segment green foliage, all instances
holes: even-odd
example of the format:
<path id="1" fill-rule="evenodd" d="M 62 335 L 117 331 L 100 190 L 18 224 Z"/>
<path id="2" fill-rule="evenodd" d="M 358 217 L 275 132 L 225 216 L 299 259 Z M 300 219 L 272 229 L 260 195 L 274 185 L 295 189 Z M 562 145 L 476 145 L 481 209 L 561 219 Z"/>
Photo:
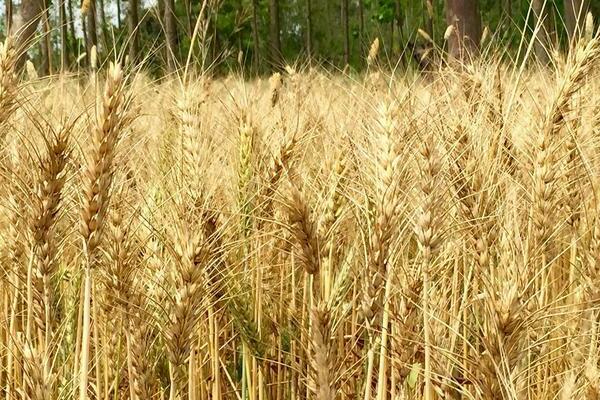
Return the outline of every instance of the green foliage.
<path id="1" fill-rule="evenodd" d="M 382 24 L 385 23 L 389 23 L 393 22 L 396 16 L 395 4 L 395 0 L 382 0 L 377 3 L 376 13 L 372 16 L 377 22 Z"/>
<path id="2" fill-rule="evenodd" d="M 412 43 L 425 44 L 423 38 L 417 33 L 419 29 L 430 30 L 425 27 L 428 15 L 424 0 L 362 0 L 362 25 L 360 18 L 360 0 L 349 0 L 348 21 L 350 37 L 350 65 L 358 70 L 365 66 L 364 58 L 370 44 L 375 37 L 380 37 L 381 51 L 392 63 Z M 240 51 L 244 54 L 241 60 L 246 67 L 252 66 L 255 58 L 259 58 L 263 72 L 268 69 L 267 59 L 269 36 L 269 0 L 258 0 L 256 9 L 259 41 L 259 54 L 255 54 L 254 40 L 252 27 L 253 9 L 253 0 L 220 0 L 212 2 L 206 14 L 210 19 L 207 29 L 205 54 L 208 58 L 207 64 L 216 64 L 216 70 L 226 71 L 237 64 Z M 530 0 L 479 0 L 479 7 L 483 26 L 490 30 L 493 43 L 514 52 L 521 41 L 523 32 L 530 38 L 534 20 L 529 12 Z M 344 42 L 341 15 L 341 0 L 310 0 L 312 4 L 312 56 L 326 66 L 342 66 Z M 280 11 L 280 32 L 283 56 L 286 61 L 292 63 L 306 58 L 307 38 L 307 0 L 278 0 Z M 140 56 L 151 71 L 163 71 L 165 63 L 162 0 L 152 5 L 140 10 L 140 24 L 138 28 L 141 49 Z M 175 18 L 177 25 L 177 56 L 182 62 L 190 51 L 192 33 L 203 1 L 175 0 Z M 107 30 L 113 42 L 101 47 L 105 49 L 122 48 L 127 45 L 129 35 L 126 21 L 128 1 L 122 1 L 122 21 L 120 29 L 115 26 L 115 21 L 109 20 Z M 433 11 L 431 32 L 427 32 L 440 47 L 444 46 L 443 36 L 447 26 L 445 18 L 445 0 L 432 0 Z M 563 0 L 548 0 L 549 18 L 556 29 L 555 35 L 559 43 L 566 45 Z M 82 38 L 75 39 L 70 35 L 68 45 L 73 61 L 84 49 Z M 56 64 L 59 60 L 59 29 L 53 29 Z M 600 2 L 591 2 L 590 8 L 594 15 L 600 16 Z M 195 60 L 201 56 L 198 41 L 192 52 Z M 116 7 L 109 0 L 105 0 L 105 5 L 113 14 Z M 57 13 L 51 13 L 52 25 L 58 27 Z M 0 32 L 4 31 L 5 23 L 3 19 L 0 23 Z"/>

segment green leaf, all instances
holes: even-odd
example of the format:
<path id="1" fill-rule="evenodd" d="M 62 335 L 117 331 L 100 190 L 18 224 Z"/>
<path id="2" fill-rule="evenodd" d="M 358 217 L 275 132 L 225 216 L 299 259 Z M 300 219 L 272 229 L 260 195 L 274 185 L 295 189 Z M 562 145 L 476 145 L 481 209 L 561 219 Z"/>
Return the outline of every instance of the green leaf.
<path id="1" fill-rule="evenodd" d="M 411 370 L 409 374 L 406 379 L 406 384 L 412 389 L 414 389 L 416 385 L 419 375 L 420 375 L 421 365 L 420 363 L 416 363 L 412 365 Z"/>

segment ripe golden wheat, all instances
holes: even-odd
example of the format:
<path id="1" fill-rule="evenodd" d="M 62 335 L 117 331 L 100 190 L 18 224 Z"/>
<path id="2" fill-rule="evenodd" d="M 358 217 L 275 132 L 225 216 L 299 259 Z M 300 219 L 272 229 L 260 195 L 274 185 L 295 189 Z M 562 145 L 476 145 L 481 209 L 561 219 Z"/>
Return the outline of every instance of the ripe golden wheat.
<path id="1" fill-rule="evenodd" d="M 596 399 L 600 394 L 600 180 L 600 99 L 598 81 L 600 43 L 596 37 L 581 41 L 564 60 L 556 60 L 556 70 L 512 67 L 490 58 L 464 67 L 454 66 L 416 78 L 390 74 L 377 63 L 378 41 L 370 48 L 367 76 L 359 78 L 289 67 L 266 80 L 247 81 L 238 76 L 172 79 L 157 83 L 114 62 L 85 81 L 68 76 L 22 79 L 14 72 L 15 54 L 10 40 L 0 46 L 0 345 L 0 395 L 5 399 L 366 399 Z"/>

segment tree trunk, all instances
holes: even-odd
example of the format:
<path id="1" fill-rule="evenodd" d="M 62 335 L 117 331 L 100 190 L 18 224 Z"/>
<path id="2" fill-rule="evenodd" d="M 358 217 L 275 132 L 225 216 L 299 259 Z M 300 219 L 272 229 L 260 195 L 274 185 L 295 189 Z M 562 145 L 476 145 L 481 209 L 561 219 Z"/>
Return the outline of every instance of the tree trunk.
<path id="1" fill-rule="evenodd" d="M 192 8 L 191 1 L 189 0 L 184 0 L 184 4 L 186 17 L 186 28 L 188 36 L 191 37 L 191 36 L 193 32 L 192 13 Z"/>
<path id="2" fill-rule="evenodd" d="M 86 54 L 85 52 L 86 57 L 85 60 L 88 61 L 90 57 L 89 57 L 87 52 L 88 38 L 86 19 L 84 18 L 82 18 L 82 27 L 83 37 L 86 48 Z M 79 45 L 78 48 L 78 56 L 80 55 L 79 52 Z"/>
<path id="3" fill-rule="evenodd" d="M 15 24 L 12 24 L 13 32 L 16 36 L 16 46 L 18 51 L 19 57 L 16 64 L 17 68 L 21 68 L 24 64 L 27 57 L 27 52 L 25 51 L 29 48 L 41 18 L 43 4 L 42 0 L 22 0 L 19 10 L 19 16 L 17 19 Z"/>
<path id="4" fill-rule="evenodd" d="M 157 14 L 156 18 L 162 23 L 164 23 L 165 7 L 165 0 L 157 0 Z"/>
<path id="5" fill-rule="evenodd" d="M 394 49 L 395 33 L 394 24 L 394 20 L 393 18 L 391 22 L 390 20 L 390 32 L 389 51 L 386 53 L 389 58 L 391 61 L 394 57 Z"/>
<path id="6" fill-rule="evenodd" d="M 42 15 L 43 27 L 44 34 L 42 42 L 42 53 L 43 57 L 42 64 L 42 74 L 46 76 L 53 73 L 52 56 L 51 37 L 51 33 L 49 19 L 49 11 L 48 4 L 46 0 L 44 0 Z"/>
<path id="7" fill-rule="evenodd" d="M 433 10 L 433 5 L 432 0 L 423 0 L 424 16 L 425 31 L 433 38 L 434 37 L 433 26 L 433 19 L 434 15 Z"/>
<path id="8" fill-rule="evenodd" d="M 116 10 L 117 16 L 116 14 L 117 22 L 117 27 L 120 31 L 121 27 L 121 22 L 122 18 L 121 14 L 122 14 L 121 10 L 122 6 L 121 4 L 121 0 L 116 0 Z"/>
<path id="9" fill-rule="evenodd" d="M 72 0 L 65 0 L 67 3 L 68 16 L 69 30 L 69 34 L 71 39 L 75 41 L 76 41 L 75 31 L 74 20 L 74 15 L 73 11 Z M 85 28 L 84 31 L 85 33 Z"/>
<path id="10" fill-rule="evenodd" d="M 448 26 L 452 25 L 454 28 L 454 32 L 448 39 L 448 43 L 449 55 L 453 58 L 461 60 L 466 60 L 478 52 L 481 35 L 481 18 L 478 6 L 478 0 L 447 0 L 446 5 L 446 19 Z"/>
<path id="11" fill-rule="evenodd" d="M 104 45 L 109 49 L 111 48 L 110 43 L 110 36 L 108 30 L 108 23 L 106 19 L 105 6 L 104 0 L 99 0 L 100 14 L 101 23 L 102 39 L 104 41 Z"/>
<path id="12" fill-rule="evenodd" d="M 40 56 L 40 63 L 39 68 L 36 72 L 41 76 L 48 76 L 49 74 L 48 58 L 47 51 L 44 38 L 41 38 L 43 39 L 39 42 L 38 43 Z"/>
<path id="13" fill-rule="evenodd" d="M 96 13 L 96 4 L 95 0 L 90 0 L 90 5 L 87 11 L 86 20 L 87 33 L 86 38 L 86 49 L 87 53 L 88 65 L 92 66 L 91 64 L 92 48 L 97 45 L 97 36 Z"/>
<path id="14" fill-rule="evenodd" d="M 350 56 L 350 50 L 349 27 L 348 4 L 348 0 L 341 0 L 341 12 L 342 26 L 344 41 L 344 60 L 343 58 L 344 67 L 349 64 Z"/>
<path id="15" fill-rule="evenodd" d="M 306 40 L 307 54 L 310 61 L 313 55 L 312 30 L 313 32 L 312 19 L 312 4 L 311 0 L 306 0 Z"/>
<path id="16" fill-rule="evenodd" d="M 358 3 L 358 7 L 359 27 L 359 42 L 362 46 L 363 45 L 364 35 L 365 35 L 364 28 L 364 0 L 359 0 Z"/>
<path id="17" fill-rule="evenodd" d="M 13 7 L 12 0 L 5 0 L 5 20 L 6 32 L 11 32 L 12 24 L 12 16 L 13 10 L 12 12 Z"/>
<path id="18" fill-rule="evenodd" d="M 567 32 L 570 43 L 576 41 L 581 34 L 584 28 L 586 17 L 589 7 L 588 1 L 582 0 L 564 0 L 565 22 Z"/>
<path id="19" fill-rule="evenodd" d="M 65 71 L 69 65 L 68 39 L 68 25 L 67 20 L 65 0 L 59 0 L 59 13 L 60 35 L 61 63 L 61 71 Z"/>
<path id="20" fill-rule="evenodd" d="M 174 0 L 165 0 L 164 5 L 164 22 L 166 39 L 167 61 L 167 67 L 169 72 L 174 71 L 176 64 L 176 53 L 177 39 L 176 24 L 174 12 Z"/>
<path id="21" fill-rule="evenodd" d="M 550 59 L 549 54 L 549 50 L 551 46 L 550 31 L 551 21 L 548 14 L 548 5 L 544 6 L 545 0 L 532 0 L 532 8 L 534 19 L 534 33 L 536 28 L 538 30 L 536 36 L 534 39 L 534 50 L 538 60 L 541 64 L 546 65 L 549 63 Z"/>
<path id="22" fill-rule="evenodd" d="M 405 42 L 403 26 L 404 20 L 404 16 L 402 8 L 401 0 L 396 0 L 395 5 L 395 21 L 398 29 L 398 40 L 400 52 L 402 52 L 403 47 Z M 393 48 L 393 43 L 392 46 Z"/>
<path id="23" fill-rule="evenodd" d="M 279 8 L 279 4 L 278 0 L 269 0 L 269 44 L 271 68 L 275 69 L 279 69 L 281 66 L 282 55 L 281 50 L 280 31 Z"/>
<path id="24" fill-rule="evenodd" d="M 319 42 L 324 48 L 331 49 L 337 49 L 339 46 L 338 39 L 340 22 L 338 16 L 338 1 L 332 0 L 319 3 L 324 4 L 320 10 L 320 15 L 324 17 L 321 21 L 321 25 L 323 28 Z M 339 60 L 334 60 L 331 56 L 331 54 L 325 54 L 327 61 L 333 63 Z"/>
<path id="25" fill-rule="evenodd" d="M 260 45 L 259 41 L 258 20 L 258 0 L 252 0 L 252 24 L 253 46 L 253 61 L 254 69 L 256 73 L 259 71 L 260 65 Z"/>
<path id="26" fill-rule="evenodd" d="M 138 10 L 139 6 L 138 4 L 138 0 L 129 0 L 128 17 L 129 39 L 129 54 L 130 62 L 135 62 L 139 51 L 139 37 L 138 33 L 139 17 Z"/>

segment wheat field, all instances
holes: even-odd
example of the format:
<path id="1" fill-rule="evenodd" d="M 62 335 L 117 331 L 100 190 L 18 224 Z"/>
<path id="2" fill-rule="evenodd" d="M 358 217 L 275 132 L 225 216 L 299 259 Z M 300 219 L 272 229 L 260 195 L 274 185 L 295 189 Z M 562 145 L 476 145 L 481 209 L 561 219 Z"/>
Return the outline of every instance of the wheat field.
<path id="1" fill-rule="evenodd" d="M 221 77 L 183 72 L 159 81 L 119 62 L 108 62 L 90 75 L 35 78 L 15 74 L 15 51 L 8 40 L 0 49 L 0 394 L 3 399 L 231 399 L 235 400 L 332 399 L 597 399 L 600 395 L 600 201 L 600 126 L 600 39 L 588 36 L 566 55 L 556 55 L 550 68 L 514 65 L 487 57 L 470 65 L 413 76 L 394 73 L 378 64 L 376 47 L 369 56 L 369 71 L 360 77 L 293 66 L 266 79 L 246 79 L 240 72 Z"/>

